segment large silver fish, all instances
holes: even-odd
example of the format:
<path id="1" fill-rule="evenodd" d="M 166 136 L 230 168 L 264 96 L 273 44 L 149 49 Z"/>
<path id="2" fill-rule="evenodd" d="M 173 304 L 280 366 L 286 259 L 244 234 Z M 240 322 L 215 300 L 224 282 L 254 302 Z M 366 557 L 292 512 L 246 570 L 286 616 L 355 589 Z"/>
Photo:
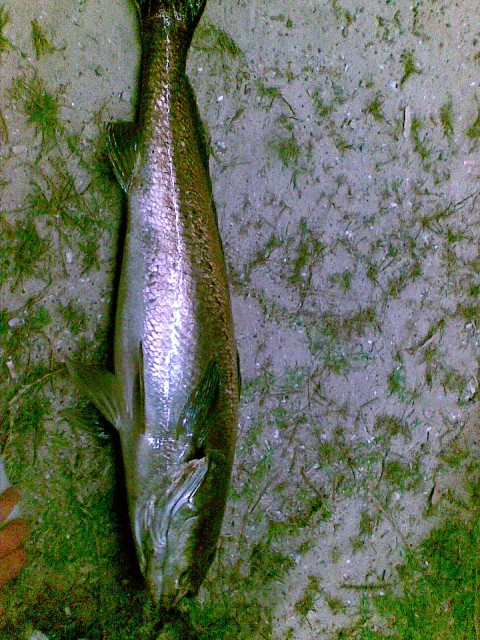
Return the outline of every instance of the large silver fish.
<path id="1" fill-rule="evenodd" d="M 213 560 L 225 508 L 236 439 L 239 372 L 226 273 L 209 176 L 208 165 L 195 98 L 186 75 L 186 58 L 191 39 L 206 0 L 143 0 L 137 6 L 141 25 L 142 71 L 137 122 L 112 125 L 109 131 L 109 154 L 117 177 L 128 198 L 128 219 L 117 305 L 114 350 L 114 373 L 78 364 L 69 365 L 75 384 L 88 395 L 119 432 L 125 469 L 130 519 L 140 566 L 156 602 L 169 609 L 183 597 L 197 592 Z"/>

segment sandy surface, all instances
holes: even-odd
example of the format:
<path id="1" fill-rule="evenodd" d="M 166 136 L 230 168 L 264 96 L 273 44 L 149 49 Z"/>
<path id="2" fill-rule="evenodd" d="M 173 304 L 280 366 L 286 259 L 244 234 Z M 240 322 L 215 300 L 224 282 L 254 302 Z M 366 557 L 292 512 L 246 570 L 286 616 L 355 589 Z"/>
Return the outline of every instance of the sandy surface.
<path id="1" fill-rule="evenodd" d="M 477 2 L 374 0 L 370 2 L 210 0 L 190 52 L 189 71 L 211 144 L 211 173 L 229 272 L 244 386 L 232 496 L 222 538 L 222 553 L 206 586 L 205 595 L 236 563 L 247 572 L 255 546 L 265 544 L 290 560 L 281 579 L 270 582 L 265 597 L 275 638 L 326 639 L 353 620 L 365 587 L 395 580 L 394 569 L 406 550 L 441 519 L 442 504 L 451 488 L 460 490 L 465 468 L 477 457 L 476 395 L 480 339 L 475 321 L 478 291 L 478 150 L 479 8 Z M 3 211 L 17 211 L 38 175 L 39 138 L 6 90 L 16 78 L 36 72 L 60 98 L 64 136 L 76 134 L 82 147 L 94 146 L 105 122 L 131 117 L 138 57 L 134 17 L 123 0 L 47 0 L 36 2 L 9 3 L 10 23 L 4 31 L 14 47 L 3 53 L 0 62 L 1 109 L 9 134 L 2 147 Z M 112 296 L 116 237 L 121 211 L 118 195 L 105 207 L 98 265 L 85 273 L 74 235 L 55 238 L 45 267 L 14 288 L 9 280 L 1 290 L 1 306 L 17 318 L 28 297 L 40 295 L 52 313 L 47 339 L 32 346 L 32 359 L 50 353 L 56 363 L 79 351 L 91 357 L 106 340 Z M 56 306 L 73 300 L 87 310 L 88 321 L 75 336 Z M 57 50 L 35 60 L 30 33 L 35 18 Z M 64 408 L 74 395 L 66 382 L 48 390 L 55 410 L 47 429 L 55 433 L 55 411 Z M 447 456 L 453 445 L 468 453 L 458 465 Z M 52 441 L 47 438 L 40 454 L 47 462 Z M 302 607 L 309 585 L 314 585 L 311 603 Z M 218 37 L 219 28 L 228 34 L 238 48 Z M 79 167 L 76 175 L 88 185 L 87 171 Z M 6 366 L 0 374 L 8 385 L 11 372 Z M 49 232 L 45 220 L 39 234 Z"/>

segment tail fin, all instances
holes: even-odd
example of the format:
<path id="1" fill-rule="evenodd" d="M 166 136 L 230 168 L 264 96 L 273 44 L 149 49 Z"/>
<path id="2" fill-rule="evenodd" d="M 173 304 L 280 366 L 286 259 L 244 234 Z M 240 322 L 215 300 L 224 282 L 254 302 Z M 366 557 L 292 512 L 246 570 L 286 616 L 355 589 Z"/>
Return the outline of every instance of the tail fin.
<path id="1" fill-rule="evenodd" d="M 172 21 L 178 23 L 184 23 L 194 30 L 201 16 L 206 4 L 206 0 L 135 0 L 142 22 L 151 19 L 160 18 L 167 22 Z"/>

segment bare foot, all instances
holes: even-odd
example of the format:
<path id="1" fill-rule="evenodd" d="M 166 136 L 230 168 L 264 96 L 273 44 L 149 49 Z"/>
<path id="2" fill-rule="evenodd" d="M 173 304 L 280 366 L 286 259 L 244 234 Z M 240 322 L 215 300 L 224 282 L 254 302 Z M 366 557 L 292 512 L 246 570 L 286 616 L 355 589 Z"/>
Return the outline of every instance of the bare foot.
<path id="1" fill-rule="evenodd" d="M 23 545 L 28 536 L 29 528 L 27 520 L 20 518 L 15 519 L 4 525 L 6 519 L 20 499 L 20 494 L 16 488 L 11 487 L 0 495 L 0 587 L 4 586 L 7 582 L 14 578 L 20 572 L 24 565 L 26 560 L 26 552 Z"/>

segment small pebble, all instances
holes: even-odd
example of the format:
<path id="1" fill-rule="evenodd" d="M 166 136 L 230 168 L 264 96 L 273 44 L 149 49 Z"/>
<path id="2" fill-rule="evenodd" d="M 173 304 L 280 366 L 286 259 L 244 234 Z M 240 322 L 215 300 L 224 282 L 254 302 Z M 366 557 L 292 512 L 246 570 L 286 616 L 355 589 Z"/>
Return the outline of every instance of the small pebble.
<path id="1" fill-rule="evenodd" d="M 410 138 L 412 122 L 411 109 L 409 106 L 406 106 L 404 112 L 404 119 L 403 136 L 406 140 Z"/>
<path id="2" fill-rule="evenodd" d="M 12 152 L 16 155 L 18 155 L 24 153 L 28 151 L 28 147 L 24 145 L 16 145 L 12 147 Z"/>
<path id="3" fill-rule="evenodd" d="M 7 368 L 8 368 L 10 374 L 10 378 L 13 380 L 16 380 L 16 374 L 13 361 L 12 360 L 8 360 L 6 363 Z"/>

